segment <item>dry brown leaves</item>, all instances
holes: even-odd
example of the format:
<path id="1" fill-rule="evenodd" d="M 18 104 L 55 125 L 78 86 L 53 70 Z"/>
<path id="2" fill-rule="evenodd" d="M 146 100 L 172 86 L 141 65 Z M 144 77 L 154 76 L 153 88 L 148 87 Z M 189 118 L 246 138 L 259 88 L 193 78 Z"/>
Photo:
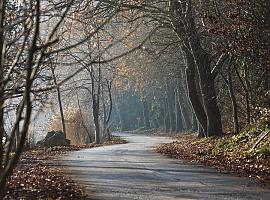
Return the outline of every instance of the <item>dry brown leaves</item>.
<path id="1" fill-rule="evenodd" d="M 81 146 L 56 147 L 50 148 L 39 148 L 27 151 L 22 154 L 20 163 L 17 167 L 13 172 L 12 176 L 8 179 L 7 186 L 6 196 L 4 198 L 5 200 L 18 199 L 26 199 L 24 200 L 38 199 L 79 200 L 87 198 L 84 193 L 83 188 L 69 178 L 65 176 L 61 168 L 57 167 L 51 165 L 52 163 L 57 162 L 57 158 L 62 155 L 70 151 L 76 151 L 85 148 L 90 148 L 107 145 L 118 144 L 122 144 L 127 142 L 119 137 L 113 137 L 111 141 L 103 141 L 103 143 L 98 145 L 92 144 Z"/>
<path id="2" fill-rule="evenodd" d="M 64 176 L 62 171 L 58 168 L 47 166 L 42 163 L 36 163 L 38 164 L 33 164 L 21 166 L 15 170 L 13 174 L 10 178 L 7 185 L 7 193 L 4 199 L 68 199 L 85 199 L 85 196 L 82 187 L 78 186 L 74 181 L 72 181 Z"/>
<path id="3" fill-rule="evenodd" d="M 184 135 L 177 138 L 177 141 L 168 144 L 164 144 L 160 145 L 156 148 L 156 151 L 164 155 L 174 158 L 179 159 L 183 159 L 189 161 L 193 163 L 198 163 L 217 168 L 221 171 L 235 173 L 242 176 L 255 177 L 262 181 L 266 184 L 270 184 L 270 156 L 258 156 L 258 154 L 255 155 L 254 152 L 249 152 L 252 146 L 258 137 L 250 137 L 248 141 L 245 140 L 241 141 L 244 137 L 239 140 L 233 136 L 227 136 L 223 138 L 219 138 L 199 139 L 193 134 L 189 135 Z M 266 146 L 270 143 L 265 142 Z"/>

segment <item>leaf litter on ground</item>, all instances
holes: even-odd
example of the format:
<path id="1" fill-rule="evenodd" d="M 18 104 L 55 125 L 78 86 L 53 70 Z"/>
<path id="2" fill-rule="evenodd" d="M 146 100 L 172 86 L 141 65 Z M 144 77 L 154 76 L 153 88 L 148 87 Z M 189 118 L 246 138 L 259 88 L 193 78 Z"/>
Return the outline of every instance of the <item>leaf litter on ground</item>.
<path id="1" fill-rule="evenodd" d="M 258 179 L 266 186 L 270 186 L 270 137 L 266 138 L 260 143 L 256 149 L 252 149 L 252 147 L 260 137 L 262 130 L 249 130 L 237 135 L 230 135 L 219 138 L 198 138 L 196 134 L 186 134 L 178 136 L 173 143 L 159 145 L 155 150 L 159 153 L 173 158 L 186 160 L 190 162 L 203 164 L 206 166 L 214 167 L 223 172 L 227 172 Z"/>
<path id="2" fill-rule="evenodd" d="M 13 172 L 11 177 L 8 179 L 7 186 L 6 194 L 4 198 L 6 200 L 12 200 L 16 199 L 25 200 L 40 199 L 77 200 L 86 199 L 86 195 L 84 192 L 84 188 L 68 177 L 64 173 L 63 169 L 56 164 L 59 157 L 65 154 L 70 151 L 76 151 L 87 148 L 92 148 L 102 146 L 117 144 L 122 144 L 127 142 L 119 137 L 112 137 L 111 141 L 103 141 L 102 144 L 95 144 L 93 143 L 85 145 L 79 146 L 59 146 L 48 148 L 36 148 L 23 152 L 21 157 L 20 162 Z"/>

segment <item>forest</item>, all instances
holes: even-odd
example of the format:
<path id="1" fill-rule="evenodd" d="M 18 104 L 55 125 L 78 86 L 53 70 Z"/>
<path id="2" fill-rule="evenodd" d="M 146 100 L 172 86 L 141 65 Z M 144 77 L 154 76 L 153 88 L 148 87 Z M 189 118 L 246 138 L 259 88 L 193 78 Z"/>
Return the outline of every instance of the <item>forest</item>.
<path id="1" fill-rule="evenodd" d="M 244 165 L 247 160 L 253 160 L 248 165 L 248 173 L 253 173 L 270 181 L 270 47 L 270 1 L 264 0 L 104 0 L 0 0 L 0 167 L 0 199 L 4 199 L 7 191 L 9 179 L 19 166 L 25 152 L 36 148 L 62 145 L 80 148 L 84 145 L 99 145 L 115 139 L 114 133 L 138 132 L 164 134 L 170 137 L 180 137 L 184 135 L 178 146 L 174 143 L 158 146 L 156 151 L 173 158 L 205 161 L 209 150 L 215 157 L 227 155 L 223 158 L 228 162 L 227 152 L 248 152 L 235 165 Z M 185 154 L 188 147 L 204 155 L 203 159 L 198 155 Z M 235 169 L 234 164 L 226 163 L 227 167 Z M 214 166 L 225 164 L 213 161 Z M 222 151 L 216 148 L 222 144 Z M 187 135 L 193 135 L 190 140 Z"/>

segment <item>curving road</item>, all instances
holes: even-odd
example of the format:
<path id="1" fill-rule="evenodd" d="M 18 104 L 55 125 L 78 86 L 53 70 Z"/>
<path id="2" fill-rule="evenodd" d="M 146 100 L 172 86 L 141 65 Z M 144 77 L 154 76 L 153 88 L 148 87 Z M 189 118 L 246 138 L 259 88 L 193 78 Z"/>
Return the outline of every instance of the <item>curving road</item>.
<path id="1" fill-rule="evenodd" d="M 191 165 L 178 160 L 166 158 L 152 151 L 152 147 L 160 143 L 171 142 L 171 139 L 162 137 L 153 137 L 123 133 L 118 133 L 114 135 L 118 135 L 129 141 L 130 143 L 83 150 L 71 153 L 62 159 L 62 163 L 65 167 L 66 173 L 85 187 L 87 192 L 92 200 L 169 200 L 192 199 L 261 199 L 270 200 L 270 191 L 256 186 L 256 182 L 249 179 L 236 177 L 216 172 L 216 170 L 196 165 Z"/>

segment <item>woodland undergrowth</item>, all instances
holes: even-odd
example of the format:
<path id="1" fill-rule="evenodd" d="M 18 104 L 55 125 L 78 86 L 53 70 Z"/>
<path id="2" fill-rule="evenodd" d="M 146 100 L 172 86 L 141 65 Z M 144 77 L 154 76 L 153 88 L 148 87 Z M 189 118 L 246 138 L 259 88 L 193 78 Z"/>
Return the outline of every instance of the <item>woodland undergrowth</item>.
<path id="1" fill-rule="evenodd" d="M 267 185 L 270 183 L 270 134 L 259 143 L 256 148 L 252 148 L 254 145 L 267 130 L 261 130 L 257 128 L 251 128 L 236 135 L 227 135 L 221 138 L 198 138 L 196 134 L 187 134 L 178 136 L 174 142 L 167 144 L 162 144 L 157 147 L 156 151 L 164 155 L 174 158 L 187 160 L 193 163 L 198 163 L 203 164 L 206 166 L 214 167 L 223 172 L 228 172 L 237 174 L 241 176 L 255 177 Z"/>
<path id="2" fill-rule="evenodd" d="M 7 189 L 6 194 L 4 198 L 6 200 L 23 199 L 27 200 L 36 199 L 55 199 L 72 200 L 85 199 L 86 195 L 84 192 L 84 188 L 66 176 L 61 166 L 57 166 L 58 161 L 57 160 L 58 158 L 71 151 L 76 151 L 87 148 L 92 148 L 102 146 L 117 144 L 122 144 L 127 142 L 119 137 L 112 137 L 111 141 L 105 140 L 100 144 L 96 144 L 92 143 L 87 145 L 77 146 L 62 146 L 47 148 L 35 148 L 24 152 L 22 156 L 19 165 L 15 169 L 12 175 L 8 180 L 7 185 Z"/>

